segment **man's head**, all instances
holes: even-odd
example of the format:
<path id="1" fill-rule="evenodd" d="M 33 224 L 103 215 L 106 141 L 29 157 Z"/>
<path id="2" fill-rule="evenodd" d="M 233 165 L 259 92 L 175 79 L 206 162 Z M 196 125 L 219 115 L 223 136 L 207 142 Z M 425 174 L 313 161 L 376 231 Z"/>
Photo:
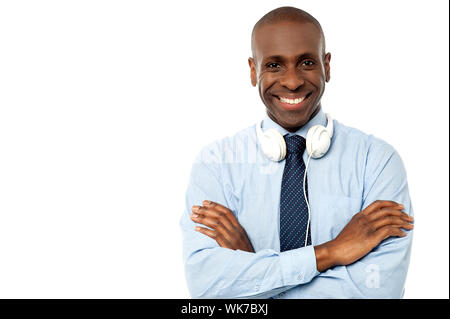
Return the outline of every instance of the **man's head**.
<path id="1" fill-rule="evenodd" d="M 330 78 L 330 53 L 325 54 L 325 41 L 322 29 L 318 21 L 313 17 L 304 11 L 293 7 L 281 7 L 266 14 L 255 24 L 252 34 L 252 51 L 253 57 L 248 60 L 251 71 L 251 81 L 253 86 L 258 86 L 259 93 L 263 102 L 266 106 L 269 117 L 287 130 L 293 132 L 308 122 L 321 109 L 320 101 L 325 88 L 325 84 Z"/>

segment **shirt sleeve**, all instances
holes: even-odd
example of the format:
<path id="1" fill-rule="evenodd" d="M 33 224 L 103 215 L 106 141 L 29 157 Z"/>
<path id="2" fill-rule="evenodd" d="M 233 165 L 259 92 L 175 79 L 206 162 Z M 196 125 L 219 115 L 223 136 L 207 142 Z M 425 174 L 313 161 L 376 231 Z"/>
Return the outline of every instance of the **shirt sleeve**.
<path id="1" fill-rule="evenodd" d="M 194 230 L 196 224 L 190 218 L 192 205 L 201 205 L 203 200 L 211 200 L 221 204 L 235 211 L 225 196 L 220 174 L 221 166 L 211 151 L 203 151 L 203 156 L 199 156 L 193 165 L 185 200 L 185 208 L 180 221 L 183 245 L 183 260 L 188 288 L 193 298 L 269 298 L 295 286 L 306 283 L 319 274 L 316 267 L 315 253 L 312 246 L 305 247 L 281 253 L 271 249 L 265 249 L 252 253 L 220 247 L 215 240 Z"/>
<path id="2" fill-rule="evenodd" d="M 402 298 L 409 264 L 412 241 L 412 231 L 401 229 L 408 234 L 404 237 L 390 237 L 384 240 L 367 255 L 351 265 L 340 267 L 323 275 L 333 278 L 335 274 L 341 281 L 343 297 L 364 298 Z M 362 210 L 376 200 L 391 200 L 404 205 L 404 212 L 413 215 L 413 210 L 408 189 L 406 172 L 402 161 L 398 153 L 389 145 L 377 139 L 368 150 L 364 181 L 363 201 Z"/>

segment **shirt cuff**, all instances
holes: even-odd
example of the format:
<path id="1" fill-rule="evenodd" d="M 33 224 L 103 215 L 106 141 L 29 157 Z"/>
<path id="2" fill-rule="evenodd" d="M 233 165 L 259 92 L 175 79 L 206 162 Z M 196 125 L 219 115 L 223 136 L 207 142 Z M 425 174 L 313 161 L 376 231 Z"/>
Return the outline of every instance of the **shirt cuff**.
<path id="1" fill-rule="evenodd" d="M 283 282 L 285 286 L 289 285 L 293 285 L 304 284 L 311 281 L 314 277 L 321 273 L 317 271 L 315 251 L 314 252 L 314 248 L 311 244 L 310 246 L 304 247 L 282 252 L 280 253 L 281 265 L 281 269 L 283 278 Z"/>

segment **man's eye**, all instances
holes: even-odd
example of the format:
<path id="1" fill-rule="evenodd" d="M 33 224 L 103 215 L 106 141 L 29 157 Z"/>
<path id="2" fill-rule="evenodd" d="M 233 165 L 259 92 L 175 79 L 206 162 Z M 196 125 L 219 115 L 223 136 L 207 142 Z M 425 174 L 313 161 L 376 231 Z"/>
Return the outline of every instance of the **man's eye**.
<path id="1" fill-rule="evenodd" d="M 272 63 L 274 62 L 266 64 L 266 67 L 269 69 L 276 69 L 280 67 L 281 66 L 277 63 Z"/>
<path id="2" fill-rule="evenodd" d="M 310 67 L 314 65 L 315 63 L 312 61 L 310 60 L 306 60 L 301 64 L 307 67 Z"/>

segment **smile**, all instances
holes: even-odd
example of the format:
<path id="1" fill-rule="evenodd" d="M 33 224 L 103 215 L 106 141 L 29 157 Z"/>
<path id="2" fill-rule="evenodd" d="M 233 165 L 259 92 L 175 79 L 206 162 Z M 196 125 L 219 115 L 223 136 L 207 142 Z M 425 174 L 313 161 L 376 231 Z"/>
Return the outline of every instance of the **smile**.
<path id="1" fill-rule="evenodd" d="M 277 100 L 279 101 L 279 104 L 283 109 L 292 111 L 301 109 L 306 106 L 307 102 L 308 99 L 311 94 L 309 93 L 301 97 L 295 97 L 277 96 Z"/>
<path id="2" fill-rule="evenodd" d="M 277 97 L 281 100 L 279 101 L 290 104 L 297 104 L 301 102 L 305 99 L 306 96 L 303 97 L 294 99 L 293 99 L 282 97 Z"/>

